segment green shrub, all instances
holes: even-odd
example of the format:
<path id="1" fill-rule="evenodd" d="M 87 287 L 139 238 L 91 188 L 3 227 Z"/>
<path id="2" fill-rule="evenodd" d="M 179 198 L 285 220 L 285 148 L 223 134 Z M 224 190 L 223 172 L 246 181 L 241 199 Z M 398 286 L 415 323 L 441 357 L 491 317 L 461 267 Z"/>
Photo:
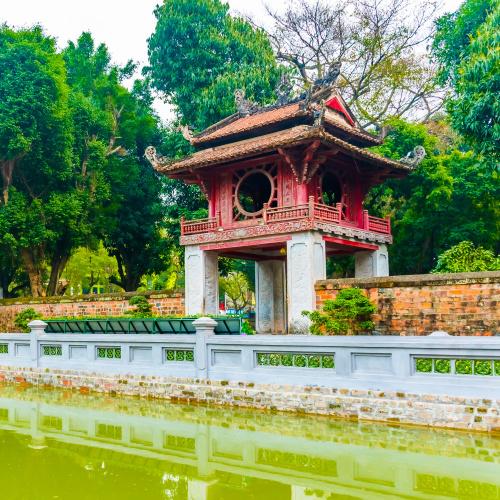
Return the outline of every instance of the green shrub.
<path id="1" fill-rule="evenodd" d="M 41 314 L 36 311 L 32 308 L 28 308 L 16 314 L 14 322 L 15 326 L 19 328 L 23 332 L 30 332 L 28 325 L 31 321 L 42 318 Z"/>
<path id="2" fill-rule="evenodd" d="M 448 273 L 469 272 L 492 271 L 500 270 L 500 257 L 495 255 L 491 250 L 484 249 L 481 246 L 475 247 L 471 241 L 463 241 L 444 252 L 438 257 L 438 262 L 432 273 Z"/>
<path id="3" fill-rule="evenodd" d="M 135 308 L 130 310 L 125 313 L 126 314 L 133 317 L 138 317 L 145 318 L 153 316 L 152 311 L 152 307 L 146 297 L 139 295 L 130 298 L 129 303 L 130 306 L 135 306 Z"/>
<path id="4" fill-rule="evenodd" d="M 360 289 L 354 288 L 347 288 L 339 291 L 334 300 L 326 300 L 322 311 L 304 311 L 302 314 L 310 319 L 312 323 L 310 327 L 311 334 L 320 335 L 331 335 L 340 334 L 353 335 L 361 333 L 369 332 L 374 329 L 374 324 L 371 318 L 376 309 L 374 305 L 363 293 Z"/>
<path id="5" fill-rule="evenodd" d="M 255 330 L 252 327 L 250 323 L 247 319 L 244 319 L 242 322 L 241 329 L 241 333 L 247 335 L 253 335 L 255 334 Z"/>

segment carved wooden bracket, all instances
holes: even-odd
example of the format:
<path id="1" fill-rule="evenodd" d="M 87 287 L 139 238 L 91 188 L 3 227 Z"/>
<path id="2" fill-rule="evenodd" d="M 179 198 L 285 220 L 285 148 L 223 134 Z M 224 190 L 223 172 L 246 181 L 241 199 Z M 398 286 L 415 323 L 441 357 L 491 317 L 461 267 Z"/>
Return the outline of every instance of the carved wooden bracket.
<path id="1" fill-rule="evenodd" d="M 296 180 L 300 183 L 299 178 L 299 170 L 297 167 L 297 161 L 293 154 L 289 151 L 286 150 L 282 148 L 277 148 L 278 152 L 284 161 L 291 169 L 293 173 Z"/>
<path id="2" fill-rule="evenodd" d="M 208 201 L 209 199 L 209 183 L 206 178 L 202 177 L 198 172 L 191 170 L 190 169 L 190 173 L 192 173 L 195 179 L 195 183 L 199 186 L 201 191 Z"/>
<path id="3" fill-rule="evenodd" d="M 316 140 L 310 144 L 305 150 L 302 162 L 301 177 L 299 183 L 301 184 L 306 182 L 309 165 L 321 143 L 321 140 Z"/>
<path id="4" fill-rule="evenodd" d="M 321 140 L 315 140 L 308 145 L 301 158 L 297 158 L 298 155 L 286 150 L 282 148 L 278 148 L 278 152 L 287 165 L 290 167 L 299 185 L 300 184 L 308 184 L 321 165 L 332 155 L 337 153 L 339 149 L 330 150 L 328 153 L 324 151 L 320 153 L 319 148 L 321 144 Z"/>

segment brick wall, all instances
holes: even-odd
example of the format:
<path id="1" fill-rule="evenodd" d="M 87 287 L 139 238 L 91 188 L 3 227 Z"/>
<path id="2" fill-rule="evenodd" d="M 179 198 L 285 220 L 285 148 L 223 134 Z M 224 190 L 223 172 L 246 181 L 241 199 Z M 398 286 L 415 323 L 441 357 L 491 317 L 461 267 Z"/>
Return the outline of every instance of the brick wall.
<path id="1" fill-rule="evenodd" d="M 127 302 L 132 296 L 143 295 L 147 297 L 152 306 L 154 314 L 167 315 L 184 315 L 184 294 L 180 291 L 155 291 L 139 293 L 133 292 L 111 294 L 55 297 L 8 299 L 0 300 L 0 332 L 14 332 L 18 330 L 13 323 L 17 313 L 28 308 L 32 308 L 39 312 L 45 318 L 68 316 L 121 316 L 132 307 Z"/>
<path id="2" fill-rule="evenodd" d="M 443 330 L 453 335 L 492 335 L 500 333 L 500 309 L 497 305 L 500 295 L 500 272 L 396 276 L 362 279 L 344 279 L 324 280 L 316 282 L 317 305 L 319 309 L 325 300 L 334 298 L 340 289 L 350 287 L 358 287 L 366 290 L 368 296 L 377 306 L 378 311 L 374 317 L 376 328 L 381 334 L 424 335 L 436 330 Z"/>

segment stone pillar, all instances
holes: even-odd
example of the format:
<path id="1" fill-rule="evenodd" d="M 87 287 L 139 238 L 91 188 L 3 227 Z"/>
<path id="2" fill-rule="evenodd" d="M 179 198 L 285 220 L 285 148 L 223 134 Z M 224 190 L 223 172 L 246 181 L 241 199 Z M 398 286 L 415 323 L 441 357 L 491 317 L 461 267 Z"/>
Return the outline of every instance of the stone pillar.
<path id="1" fill-rule="evenodd" d="M 255 262 L 256 324 L 256 329 L 258 333 L 285 333 L 286 329 L 285 318 L 285 285 L 284 262 L 279 260 L 267 260 Z"/>
<path id="2" fill-rule="evenodd" d="M 378 249 L 379 250 L 357 252 L 355 255 L 355 278 L 365 278 L 381 276 L 381 277 L 389 275 L 389 259 L 386 245 L 381 244 Z"/>
<path id="3" fill-rule="evenodd" d="M 38 341 L 40 336 L 45 334 L 45 329 L 48 324 L 41 320 L 33 320 L 27 325 L 30 329 L 30 344 L 31 358 L 32 364 L 36 367 L 38 367 L 40 355 Z"/>
<path id="4" fill-rule="evenodd" d="M 218 256 L 216 252 L 206 252 L 196 245 L 185 246 L 185 307 L 187 315 L 202 314 L 218 314 L 219 310 L 218 283 Z"/>
<path id="5" fill-rule="evenodd" d="M 290 333 L 308 333 L 309 320 L 302 315 L 303 310 L 314 310 L 316 306 L 315 282 L 326 278 L 326 260 L 325 243 L 319 232 L 305 232 L 292 234 L 292 239 L 287 242 L 287 284 L 288 306 L 288 328 Z"/>
<path id="6" fill-rule="evenodd" d="M 208 378 L 209 362 L 207 344 L 207 338 L 212 335 L 214 335 L 214 330 L 218 323 L 214 319 L 207 317 L 201 317 L 192 322 L 196 330 L 196 342 L 194 355 L 195 359 L 196 377 L 205 379 Z"/>

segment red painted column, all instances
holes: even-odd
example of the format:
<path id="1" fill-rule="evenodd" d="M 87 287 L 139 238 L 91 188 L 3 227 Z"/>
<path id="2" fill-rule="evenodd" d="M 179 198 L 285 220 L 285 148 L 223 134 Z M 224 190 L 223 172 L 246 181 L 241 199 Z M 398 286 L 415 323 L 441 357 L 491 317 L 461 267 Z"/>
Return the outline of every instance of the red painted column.
<path id="1" fill-rule="evenodd" d="M 297 204 L 307 204 L 308 202 L 308 188 L 307 184 L 302 183 L 297 185 Z"/>
<path id="2" fill-rule="evenodd" d="M 215 184 L 212 179 L 209 184 L 208 195 L 208 214 L 209 218 L 214 218 L 216 215 L 216 193 Z"/>

